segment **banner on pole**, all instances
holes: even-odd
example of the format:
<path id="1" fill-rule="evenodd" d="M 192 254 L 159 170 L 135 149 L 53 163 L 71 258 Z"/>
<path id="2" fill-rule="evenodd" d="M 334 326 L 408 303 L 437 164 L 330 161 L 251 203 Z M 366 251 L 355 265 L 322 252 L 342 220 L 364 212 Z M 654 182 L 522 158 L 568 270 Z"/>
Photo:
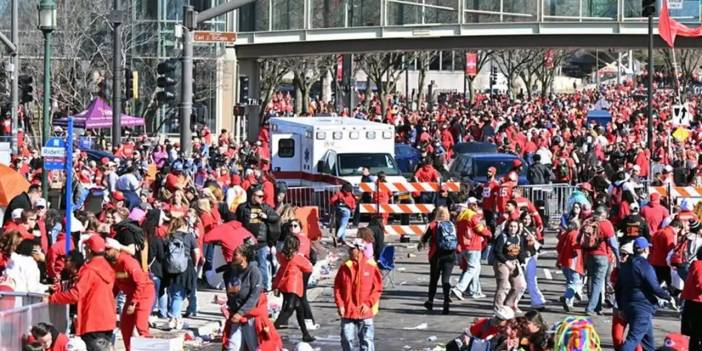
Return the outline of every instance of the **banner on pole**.
<path id="1" fill-rule="evenodd" d="M 342 81 L 343 77 L 343 55 L 338 55 L 337 58 L 336 78 L 337 81 Z"/>
<path id="2" fill-rule="evenodd" d="M 549 49 L 545 52 L 544 57 L 544 67 L 547 69 L 552 69 L 554 66 L 554 53 L 552 49 Z"/>
<path id="3" fill-rule="evenodd" d="M 474 77 L 477 75 L 477 54 L 475 53 L 467 53 L 466 56 L 465 72 L 467 76 Z"/>

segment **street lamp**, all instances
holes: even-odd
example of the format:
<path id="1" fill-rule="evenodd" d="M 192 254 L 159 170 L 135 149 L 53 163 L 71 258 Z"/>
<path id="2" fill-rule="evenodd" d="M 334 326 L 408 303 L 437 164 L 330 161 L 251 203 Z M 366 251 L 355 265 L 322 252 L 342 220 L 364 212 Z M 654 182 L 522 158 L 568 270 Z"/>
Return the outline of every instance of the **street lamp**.
<path id="1" fill-rule="evenodd" d="M 51 34 L 56 27 L 56 4 L 54 0 L 41 0 L 38 6 L 38 27 L 42 32 L 44 36 L 44 84 L 43 88 L 44 92 L 43 106 L 42 110 L 43 114 L 43 134 L 42 145 L 45 145 L 49 137 L 50 123 L 50 92 L 51 40 Z M 48 173 L 43 166 L 42 179 L 42 196 L 48 201 Z"/>

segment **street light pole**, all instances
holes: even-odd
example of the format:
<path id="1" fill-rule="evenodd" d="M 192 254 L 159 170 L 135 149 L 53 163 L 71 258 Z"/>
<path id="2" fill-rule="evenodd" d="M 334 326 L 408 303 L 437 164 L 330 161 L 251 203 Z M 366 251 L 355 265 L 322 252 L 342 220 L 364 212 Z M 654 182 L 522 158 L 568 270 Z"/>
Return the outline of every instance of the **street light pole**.
<path id="1" fill-rule="evenodd" d="M 648 117 L 647 124 L 647 129 L 648 147 L 652 156 L 654 152 L 653 127 L 653 80 L 654 68 L 653 53 L 654 47 L 653 24 L 653 13 L 649 13 L 648 20 L 648 40 L 649 38 L 648 47 L 648 90 L 647 113 Z M 651 169 L 649 169 L 648 176 L 649 185 L 651 184 L 652 178 L 652 174 Z"/>
<path id="2" fill-rule="evenodd" d="M 50 121 L 51 73 L 51 39 L 52 33 L 56 26 L 56 5 L 54 0 L 42 0 L 38 7 L 38 26 L 44 36 L 44 64 L 43 107 L 42 111 L 43 117 L 42 145 L 45 145 L 50 135 Z M 48 173 L 44 167 L 42 174 L 42 195 L 44 199 L 48 199 Z"/>
<path id="3" fill-rule="evenodd" d="M 121 90 L 122 70 L 121 53 L 122 49 L 121 44 L 122 39 L 120 26 L 123 20 L 123 15 L 120 9 L 120 0 L 114 0 L 113 5 L 112 21 L 113 25 L 113 60 L 112 58 L 113 68 L 112 100 L 112 148 L 119 147 L 121 143 Z"/>
<path id="4" fill-rule="evenodd" d="M 11 133 L 12 131 L 11 139 L 12 153 L 16 155 L 19 153 L 18 140 L 18 110 L 19 104 L 18 89 L 19 67 L 19 55 L 16 49 L 12 54 L 11 63 L 12 74 L 11 85 L 11 119 L 12 126 Z M 11 41 L 16 47 L 18 44 L 18 0 L 12 0 L 11 5 Z"/>

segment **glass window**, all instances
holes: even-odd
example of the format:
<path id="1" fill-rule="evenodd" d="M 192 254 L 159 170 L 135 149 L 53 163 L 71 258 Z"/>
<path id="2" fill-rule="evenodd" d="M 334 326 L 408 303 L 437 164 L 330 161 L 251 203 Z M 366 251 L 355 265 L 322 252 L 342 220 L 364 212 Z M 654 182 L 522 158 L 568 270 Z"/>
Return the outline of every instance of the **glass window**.
<path id="1" fill-rule="evenodd" d="M 456 0 L 388 0 L 388 24 L 393 25 L 421 24 L 436 23 L 456 23 L 457 19 Z"/>
<path id="2" fill-rule="evenodd" d="M 464 22 L 469 23 L 509 22 L 527 22 L 536 20 L 537 7 L 537 3 L 543 0 L 464 0 L 465 11 L 464 16 Z M 579 1 L 577 0 L 554 0 L 557 1 Z"/>
<path id="3" fill-rule="evenodd" d="M 278 156 L 282 158 L 290 158 L 294 157 L 295 153 L 295 144 L 294 139 L 290 138 L 286 138 L 288 139 L 280 139 L 278 142 Z"/>
<path id="4" fill-rule="evenodd" d="M 269 11 L 268 0 L 258 0 L 255 2 L 242 6 L 239 10 L 239 31 L 243 32 L 262 31 L 269 31 Z"/>
<path id="5" fill-rule="evenodd" d="M 272 0 L 272 8 L 271 6 L 272 14 L 273 30 L 284 30 L 301 29 L 303 28 L 304 14 L 304 0 Z"/>
<path id="6" fill-rule="evenodd" d="M 615 20 L 617 17 L 617 2 L 609 0 L 545 0 L 544 5 L 545 20 L 563 21 L 564 20 L 568 21 L 587 20 L 604 20 L 608 19 Z"/>
<path id="7" fill-rule="evenodd" d="M 346 24 L 349 8 L 347 1 L 333 0 L 312 0 L 312 28 L 323 28 L 346 27 Z"/>
<path id="8" fill-rule="evenodd" d="M 453 58 L 452 51 L 442 51 L 441 54 L 441 62 L 442 62 L 441 66 L 441 70 L 444 71 L 452 71 L 453 69 Z"/>
<path id="9" fill-rule="evenodd" d="M 400 171 L 392 157 L 388 154 L 383 154 L 379 153 L 375 154 L 364 154 L 353 153 L 349 154 L 338 154 L 339 176 L 361 175 L 361 171 L 362 167 L 369 167 L 371 174 L 376 174 L 381 171 L 383 171 L 389 176 L 401 175 Z"/>
<path id="10" fill-rule="evenodd" d="M 349 13 L 348 17 L 350 22 L 349 26 L 355 27 L 366 26 L 380 26 L 380 7 L 381 1 L 377 0 L 346 0 L 350 4 L 349 9 Z"/>

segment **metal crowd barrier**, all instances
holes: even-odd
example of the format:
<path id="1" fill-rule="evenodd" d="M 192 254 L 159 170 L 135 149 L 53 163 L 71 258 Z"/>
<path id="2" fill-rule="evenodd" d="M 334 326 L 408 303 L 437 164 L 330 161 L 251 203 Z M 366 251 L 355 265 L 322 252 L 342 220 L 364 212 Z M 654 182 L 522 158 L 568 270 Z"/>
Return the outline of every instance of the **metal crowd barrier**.
<path id="1" fill-rule="evenodd" d="M 340 185 L 329 185 L 322 187 L 289 187 L 286 194 L 286 198 L 288 203 L 298 206 L 317 206 L 319 209 L 320 218 L 329 216 L 332 212 L 333 208 L 331 201 L 333 194 L 339 191 L 341 187 Z"/>
<path id="2" fill-rule="evenodd" d="M 61 332 L 65 332 L 68 326 L 68 305 L 52 305 L 42 302 L 43 295 L 32 293 L 8 292 L 0 292 L 0 351 L 11 350 L 22 350 L 22 336 L 29 331 L 32 326 L 40 322 L 48 322 L 52 324 Z"/>
<path id="3" fill-rule="evenodd" d="M 546 223 L 553 224 L 558 224 L 562 215 L 565 211 L 567 200 L 574 191 L 575 186 L 568 184 L 546 184 L 542 185 L 526 185 L 518 187 L 523 190 L 523 196 L 530 200 L 538 209 L 543 209 L 542 217 Z"/>

